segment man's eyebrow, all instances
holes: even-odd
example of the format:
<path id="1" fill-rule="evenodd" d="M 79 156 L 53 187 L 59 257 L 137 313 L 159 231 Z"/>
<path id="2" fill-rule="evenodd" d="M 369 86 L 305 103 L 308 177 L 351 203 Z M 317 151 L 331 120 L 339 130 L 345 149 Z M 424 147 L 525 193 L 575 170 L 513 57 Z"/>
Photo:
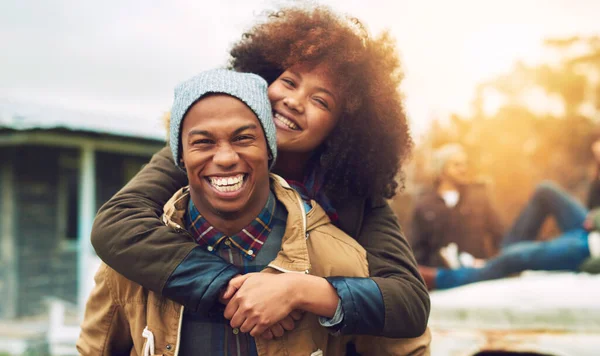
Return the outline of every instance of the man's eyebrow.
<path id="1" fill-rule="evenodd" d="M 240 127 L 233 132 L 231 136 L 236 135 L 246 130 L 253 129 L 257 129 L 257 125 L 255 124 L 248 124 L 250 125 L 245 125 Z"/>
<path id="2" fill-rule="evenodd" d="M 195 129 L 188 132 L 188 136 L 197 135 L 201 135 L 210 137 L 214 136 L 208 131 L 204 130 L 202 130 Z"/>

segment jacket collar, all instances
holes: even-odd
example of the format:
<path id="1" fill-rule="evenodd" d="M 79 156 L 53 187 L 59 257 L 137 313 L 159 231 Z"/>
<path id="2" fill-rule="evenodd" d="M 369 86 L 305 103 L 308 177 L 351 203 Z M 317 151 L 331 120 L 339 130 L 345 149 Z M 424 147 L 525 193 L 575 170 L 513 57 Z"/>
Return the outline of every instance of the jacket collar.
<path id="1" fill-rule="evenodd" d="M 247 226 L 237 233 L 230 236 L 214 228 L 198 210 L 190 198 L 189 201 L 186 215 L 185 216 L 185 227 L 192 235 L 200 246 L 206 247 L 210 251 L 215 251 L 220 243 L 225 240 L 229 241 L 238 249 L 242 252 L 244 257 L 252 261 L 259 252 L 267 239 L 275 223 L 274 215 L 277 204 L 275 196 L 269 191 L 267 202 L 261 211 Z"/>
<path id="2" fill-rule="evenodd" d="M 270 174 L 271 189 L 274 193 L 277 200 L 283 204 L 288 213 L 285 232 L 282 241 L 281 249 L 275 259 L 268 266 L 272 268 L 284 272 L 292 272 L 309 273 L 311 267 L 308 252 L 307 239 L 311 231 L 323 225 L 330 223 L 330 219 L 322 208 L 312 200 L 311 202 L 312 208 L 307 215 L 301 197 L 284 179 L 277 175 Z M 191 234 L 185 230 L 184 216 L 189 202 L 189 187 L 184 187 L 173 195 L 173 196 L 164 206 L 163 220 L 165 224 L 172 227 L 177 231 L 186 233 L 192 238 Z"/>

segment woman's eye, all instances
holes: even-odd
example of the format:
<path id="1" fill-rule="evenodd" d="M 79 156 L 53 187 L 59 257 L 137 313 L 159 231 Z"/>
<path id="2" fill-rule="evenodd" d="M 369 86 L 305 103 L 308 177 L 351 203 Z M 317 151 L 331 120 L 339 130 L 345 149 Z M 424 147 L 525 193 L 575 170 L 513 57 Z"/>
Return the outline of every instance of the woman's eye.
<path id="1" fill-rule="evenodd" d="M 291 79 L 286 78 L 282 78 L 281 81 L 282 81 L 287 85 L 293 87 L 295 86 L 294 80 L 293 82 Z"/>
<path id="2" fill-rule="evenodd" d="M 320 98 L 315 98 L 314 100 L 321 106 L 326 109 L 329 110 L 329 106 L 328 102 Z"/>

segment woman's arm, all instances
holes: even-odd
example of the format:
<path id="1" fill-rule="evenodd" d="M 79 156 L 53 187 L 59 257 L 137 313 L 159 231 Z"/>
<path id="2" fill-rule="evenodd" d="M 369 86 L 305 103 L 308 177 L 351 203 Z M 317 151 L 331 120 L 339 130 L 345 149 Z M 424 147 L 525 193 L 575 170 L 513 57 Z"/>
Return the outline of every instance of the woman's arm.
<path id="1" fill-rule="evenodd" d="M 193 310 L 204 310 L 210 308 L 215 302 L 221 289 L 239 272 L 234 266 L 201 248 L 184 234 L 176 231 L 162 223 L 161 218 L 164 204 L 171 198 L 176 191 L 187 184 L 187 177 L 173 162 L 170 150 L 166 147 L 153 156 L 152 160 L 119 192 L 101 208 L 94 222 L 91 237 L 92 243 L 98 255 L 104 262 L 127 278 L 143 286 L 178 302 Z"/>
<path id="2" fill-rule="evenodd" d="M 341 303 L 343 317 L 341 322 L 333 327 L 332 331 L 346 335 L 356 334 L 382 336 L 396 338 L 409 338 L 421 336 L 425 331 L 429 314 L 429 297 L 407 242 L 402 235 L 397 219 L 385 201 L 376 206 L 369 205 L 363 223 L 361 238 L 365 241 L 360 241 L 366 250 L 371 278 L 339 277 L 320 277 L 287 273 L 276 275 L 259 273 L 232 281 L 237 284 L 238 293 L 226 309 L 225 316 L 231 320 L 234 328 L 245 324 L 244 330 L 252 330 L 256 335 L 295 308 L 330 318 L 335 312 L 338 299 Z"/>
<path id="3" fill-rule="evenodd" d="M 408 239 L 412 248 L 413 254 L 417 263 L 423 265 L 429 265 L 431 260 L 430 256 L 432 255 L 431 248 L 429 243 L 431 239 L 430 226 L 431 222 L 429 222 L 425 219 L 423 211 L 418 205 L 414 210 L 412 219 L 411 232 Z"/>
<path id="4" fill-rule="evenodd" d="M 423 334 L 426 328 L 430 309 L 429 295 L 423 280 L 418 271 L 417 266 L 410 247 L 402 232 L 401 228 L 395 215 L 385 200 L 381 199 L 377 201 L 367 202 L 362 226 L 357 241 L 366 249 L 371 279 L 376 283 L 383 298 L 385 316 L 383 324 L 378 336 L 398 338 L 406 338 L 417 337 Z M 348 291 L 351 297 L 360 300 L 361 294 L 355 294 L 350 287 Z M 340 294 L 342 301 L 346 297 Z M 367 290 L 366 285 L 361 291 Z M 345 312 L 345 318 L 350 317 Z"/>
<path id="5" fill-rule="evenodd" d="M 233 279 L 229 285 L 234 285 L 237 291 L 234 296 L 226 293 L 225 297 L 231 297 L 224 311 L 224 318 L 231 320 L 230 325 L 234 328 L 239 327 L 241 332 L 248 332 L 254 337 L 260 336 L 269 328 L 287 316 L 291 315 L 294 310 L 304 311 L 329 318 L 333 317 L 338 306 L 339 298 L 335 290 L 326 279 L 311 275 L 296 273 L 250 273 Z"/>

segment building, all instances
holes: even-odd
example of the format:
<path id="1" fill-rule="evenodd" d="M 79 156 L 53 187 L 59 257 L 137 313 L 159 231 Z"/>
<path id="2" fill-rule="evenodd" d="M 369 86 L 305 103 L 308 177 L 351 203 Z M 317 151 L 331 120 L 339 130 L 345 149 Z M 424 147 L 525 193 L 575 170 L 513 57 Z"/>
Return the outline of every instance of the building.
<path id="1" fill-rule="evenodd" d="M 89 238 L 93 219 L 99 207 L 121 188 L 148 161 L 152 154 L 164 146 L 165 131 L 158 117 L 146 121 L 100 114 L 71 111 L 52 107 L 0 100 L 0 301 L 0 320 L 16 326 L 22 325 L 25 333 L 29 321 L 47 320 L 47 298 L 62 300 L 82 308 L 94 280 L 90 278 L 97 263 Z M 0 325 L 0 355 L 2 352 L 2 329 Z M 13 334 L 19 330 L 9 327 Z"/>

